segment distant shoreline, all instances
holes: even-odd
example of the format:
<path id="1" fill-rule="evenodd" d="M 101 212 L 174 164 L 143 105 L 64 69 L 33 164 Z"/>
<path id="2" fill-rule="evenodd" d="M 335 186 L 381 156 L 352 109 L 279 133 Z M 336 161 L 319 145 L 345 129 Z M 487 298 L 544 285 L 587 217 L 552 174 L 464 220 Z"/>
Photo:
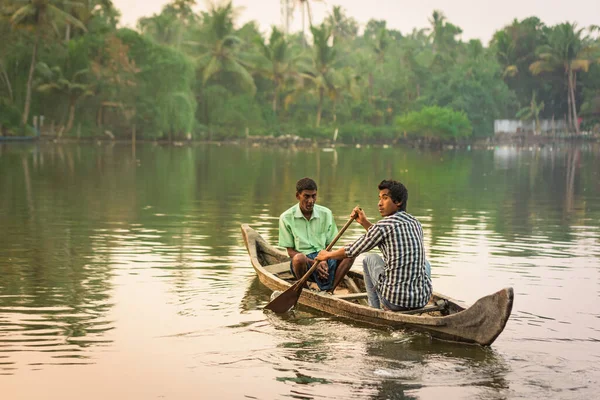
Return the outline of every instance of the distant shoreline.
<path id="1" fill-rule="evenodd" d="M 476 149 L 487 148 L 491 146 L 512 146 L 521 147 L 563 144 L 595 143 L 600 142 L 600 134 L 557 137 L 527 135 L 515 136 L 499 135 L 494 137 L 455 141 L 432 141 L 421 138 L 417 139 L 403 139 L 391 141 L 370 141 L 350 143 L 336 142 L 329 140 L 319 140 L 289 135 L 276 137 L 266 136 L 254 136 L 243 138 L 220 140 L 193 139 L 189 140 L 174 140 L 170 143 L 168 139 L 136 139 L 135 143 L 150 143 L 163 146 L 181 147 L 202 144 L 229 145 L 247 145 L 253 147 L 294 147 L 298 148 L 319 147 L 327 148 L 332 147 L 408 147 L 429 149 Z M 29 140 L 24 140 L 23 137 L 14 137 L 6 136 L 0 137 L 0 144 L 17 143 L 32 143 L 37 142 L 63 144 L 92 143 L 99 145 L 109 143 L 132 144 L 133 140 L 128 138 L 92 137 L 58 137 L 42 135 L 38 137 L 25 137 Z"/>

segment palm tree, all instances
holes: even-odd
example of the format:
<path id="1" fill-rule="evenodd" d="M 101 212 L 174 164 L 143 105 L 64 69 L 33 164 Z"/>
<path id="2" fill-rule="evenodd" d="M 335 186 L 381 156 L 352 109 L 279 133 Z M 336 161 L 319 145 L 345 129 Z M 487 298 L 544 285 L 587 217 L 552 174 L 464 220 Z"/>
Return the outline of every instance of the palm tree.
<path id="1" fill-rule="evenodd" d="M 348 95 L 355 100 L 360 99 L 360 87 L 359 89 L 360 76 L 350 67 L 346 66 L 339 73 L 335 72 L 333 80 L 333 84 L 330 90 L 330 97 L 333 102 L 333 121 L 337 122 L 337 104 L 341 101 Z"/>
<path id="2" fill-rule="evenodd" d="M 247 56 L 239 50 L 242 40 L 235 34 L 234 25 L 234 9 L 230 1 L 226 4 L 221 6 L 212 4 L 208 13 L 204 13 L 204 26 L 200 33 L 200 41 L 189 42 L 205 52 L 198 59 L 198 64 L 201 70 L 202 83 L 205 87 L 207 82 L 223 72 L 229 72 L 238 78 L 242 87 L 254 94 L 256 90 L 255 82 L 249 71 L 250 63 L 246 60 Z"/>
<path id="3" fill-rule="evenodd" d="M 530 65 L 530 70 L 535 76 L 544 72 L 550 72 L 558 70 L 562 70 L 566 79 L 568 111 L 568 119 L 570 122 L 570 126 L 574 127 L 576 134 L 579 134 L 579 126 L 577 112 L 577 107 L 575 93 L 577 73 L 581 71 L 586 72 L 589 70 L 590 64 L 594 61 L 593 54 L 600 47 L 588 36 L 583 34 L 584 28 L 578 29 L 576 24 L 567 22 L 555 26 L 550 29 L 548 33 L 548 44 L 540 46 L 537 50 L 538 60 Z"/>
<path id="4" fill-rule="evenodd" d="M 73 5 L 71 2 L 64 0 L 15 0 L 15 4 L 20 3 L 25 3 L 13 12 L 10 20 L 13 28 L 22 28 L 33 30 L 35 36 L 32 53 L 31 63 L 27 80 L 25 104 L 22 116 L 22 124 L 27 125 L 31 100 L 31 93 L 38 48 L 41 39 L 44 33 L 50 28 L 54 28 L 55 32 L 57 22 L 65 22 L 77 27 L 86 32 L 85 26 L 77 19 L 71 15 L 61 10 L 58 6 Z"/>
<path id="5" fill-rule="evenodd" d="M 166 6 L 173 10 L 179 19 L 184 21 L 189 20 L 194 18 L 194 13 L 192 9 L 193 6 L 197 4 L 195 0 L 173 0 L 170 4 Z"/>
<path id="6" fill-rule="evenodd" d="M 429 73 L 428 69 L 429 61 L 423 61 L 423 54 L 426 50 L 427 45 L 425 45 L 426 41 L 423 30 L 419 31 L 413 30 L 410 39 L 402 43 L 402 54 L 400 60 L 401 68 L 408 72 L 409 76 L 407 82 L 409 87 L 414 85 L 414 90 L 407 88 L 407 99 L 409 102 L 418 98 L 421 96 L 421 84 L 429 79 Z"/>
<path id="7" fill-rule="evenodd" d="M 537 103 L 536 99 L 536 95 L 535 91 L 532 95 L 532 97 L 530 105 L 521 109 L 516 115 L 516 117 L 524 121 L 533 119 L 535 122 L 535 134 L 539 135 L 541 130 L 540 129 L 540 121 L 539 117 L 540 113 L 544 109 L 545 105 L 543 101 L 541 103 Z"/>
<path id="8" fill-rule="evenodd" d="M 492 43 L 495 49 L 497 58 L 503 68 L 503 77 L 515 77 L 519 72 L 516 53 L 516 43 L 510 34 L 504 30 L 495 32 Z"/>
<path id="9" fill-rule="evenodd" d="M 4 10 L 0 8 L 0 36 L 4 39 L 0 41 L 0 83 L 3 83 L 6 87 L 9 102 L 13 102 L 13 96 L 12 85 L 7 71 L 5 57 L 10 53 L 12 41 L 10 25 L 7 23 L 8 21 L 3 14 Z"/>
<path id="10" fill-rule="evenodd" d="M 376 34 L 375 39 L 372 44 L 372 48 L 376 55 L 376 59 L 378 64 L 382 66 L 385 60 L 385 56 L 391 41 L 390 42 L 389 34 L 387 29 L 384 25 L 381 29 L 380 28 Z"/>
<path id="11" fill-rule="evenodd" d="M 140 18 L 138 22 L 138 27 L 142 33 L 147 34 L 159 43 L 170 45 L 180 48 L 184 30 L 192 24 L 196 22 L 196 17 L 191 7 L 195 4 L 195 0 L 175 0 L 163 7 L 162 12 L 149 17 Z"/>
<path id="12" fill-rule="evenodd" d="M 385 21 L 370 21 L 369 31 L 365 30 L 365 34 L 370 44 L 371 50 L 376 54 L 376 63 L 379 69 L 379 73 L 381 73 L 383 69 L 383 65 L 385 61 L 385 56 L 391 42 Z M 373 70 L 370 70 L 368 74 L 368 88 L 369 92 L 368 101 L 371 105 L 375 96 L 374 89 L 374 79 Z"/>
<path id="13" fill-rule="evenodd" d="M 273 26 L 268 45 L 264 42 L 262 38 L 257 38 L 256 42 L 264 58 L 266 64 L 262 71 L 275 85 L 272 103 L 273 112 L 277 114 L 278 102 L 281 89 L 287 79 L 295 73 L 295 63 L 296 59 L 292 53 L 292 49 L 283 32 Z"/>
<path id="14" fill-rule="evenodd" d="M 339 41 L 343 39 L 352 39 L 357 36 L 358 29 L 358 25 L 355 20 L 346 16 L 341 6 L 334 6 L 332 11 L 326 19 L 326 23 L 331 27 L 333 40 L 334 44 L 338 44 Z"/>
<path id="15" fill-rule="evenodd" d="M 75 115 L 76 105 L 82 98 L 93 95 L 92 85 L 88 83 L 83 82 L 88 72 L 87 68 L 75 72 L 70 80 L 65 78 L 60 67 L 56 67 L 50 68 L 46 63 L 38 63 L 37 68 L 38 75 L 42 76 L 42 81 L 37 84 L 37 91 L 44 93 L 49 93 L 56 92 L 65 95 L 68 99 L 68 118 L 65 130 L 66 134 L 72 129 Z"/>
<path id="16" fill-rule="evenodd" d="M 321 2 L 324 0 L 293 0 L 293 10 L 297 4 L 300 6 L 302 15 L 302 36 L 305 37 L 305 14 L 308 14 L 309 23 L 309 27 L 312 29 L 313 25 L 312 20 L 312 14 L 310 6 L 310 1 L 317 1 Z"/>
<path id="17" fill-rule="evenodd" d="M 335 96 L 335 83 L 337 78 L 334 66 L 337 56 L 337 52 L 334 46 L 329 46 L 329 40 L 331 36 L 331 28 L 324 24 L 319 27 L 311 27 L 314 45 L 313 50 L 312 65 L 305 70 L 303 76 L 310 80 L 318 96 L 318 104 L 316 120 L 316 127 L 320 127 L 324 99 L 325 95 Z"/>
<path id="18" fill-rule="evenodd" d="M 434 10 L 432 16 L 429 20 L 431 27 L 430 37 L 433 42 L 434 53 L 439 53 L 442 49 L 449 50 L 456 44 L 456 40 L 455 36 L 462 34 L 462 29 L 448 22 L 444 14 L 440 11 Z"/>
<path id="19" fill-rule="evenodd" d="M 520 21 L 514 19 L 511 24 L 496 32 L 493 37 L 490 46 L 494 48 L 498 60 L 503 68 L 503 78 L 513 78 L 522 73 L 535 59 L 534 51 L 535 47 L 545 42 L 545 38 L 542 31 L 546 28 L 538 17 L 530 17 Z M 529 97 L 530 90 L 527 94 Z M 526 85 L 518 85 L 522 87 Z"/>
<path id="20" fill-rule="evenodd" d="M 12 85 L 5 66 L 4 64 L 4 60 L 0 58 L 0 81 L 4 82 L 8 92 L 8 100 L 12 102 L 13 100 Z"/>
<path id="21" fill-rule="evenodd" d="M 111 0 L 69 0 L 69 2 L 65 2 L 64 11 L 68 13 L 83 23 L 86 28 L 93 30 L 92 23 L 96 17 L 103 17 L 108 25 L 116 29 L 117 22 L 120 15 L 118 11 Z M 67 21 L 65 29 L 65 42 L 69 41 L 71 37 L 71 24 Z"/>
<path id="22" fill-rule="evenodd" d="M 147 35 L 153 39 L 158 43 L 168 45 L 176 44 L 179 37 L 179 33 L 181 28 L 175 16 L 170 13 L 163 12 L 163 13 L 149 17 L 144 17 L 139 19 L 137 24 L 138 28 L 143 34 Z"/>

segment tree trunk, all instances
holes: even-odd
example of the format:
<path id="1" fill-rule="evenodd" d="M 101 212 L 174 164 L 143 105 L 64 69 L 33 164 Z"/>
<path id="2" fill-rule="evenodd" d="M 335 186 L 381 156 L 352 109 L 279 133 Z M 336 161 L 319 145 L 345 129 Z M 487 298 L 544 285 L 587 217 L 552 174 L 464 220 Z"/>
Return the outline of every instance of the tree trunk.
<path id="1" fill-rule="evenodd" d="M 305 9 L 303 5 L 302 8 L 302 36 L 303 48 L 306 47 L 305 30 Z"/>
<path id="2" fill-rule="evenodd" d="M 571 102 L 573 117 L 573 122 L 575 129 L 576 134 L 579 135 L 580 133 L 579 128 L 579 124 L 576 106 L 575 90 L 576 80 L 576 73 L 574 73 L 570 68 L 570 88 Z"/>
<path id="3" fill-rule="evenodd" d="M 333 122 L 335 123 L 337 120 L 336 108 L 337 104 L 337 100 L 336 98 L 333 102 Z"/>
<path id="4" fill-rule="evenodd" d="M 277 83 L 274 92 L 272 103 L 272 109 L 275 115 L 276 114 L 277 114 L 278 97 L 279 93 L 279 86 Z"/>
<path id="5" fill-rule="evenodd" d="M 312 13 L 310 8 L 310 4 L 308 0 L 303 1 L 305 2 L 308 15 L 309 21 L 309 25 L 312 29 L 313 24 L 312 19 Z"/>
<path id="6" fill-rule="evenodd" d="M 570 82 L 568 78 L 567 87 L 568 107 L 567 116 L 566 114 L 567 124 L 567 131 L 570 131 L 572 127 L 572 122 L 571 103 L 570 86 Z"/>
<path id="7" fill-rule="evenodd" d="M 201 95 L 202 108 L 203 110 L 205 123 L 206 125 L 209 129 L 209 136 L 210 134 L 210 122 L 209 113 L 208 102 L 206 98 L 205 92 L 206 86 L 204 85 L 202 86 Z"/>
<path id="8" fill-rule="evenodd" d="M 65 131 L 65 133 L 69 133 L 73 126 L 74 120 L 75 110 L 75 106 L 76 102 L 75 99 L 70 99 L 69 104 L 69 110 L 68 119 Z"/>
<path id="9" fill-rule="evenodd" d="M 320 122 L 322 113 L 322 109 L 324 93 L 323 94 L 324 90 L 325 89 L 321 88 L 319 90 L 319 100 L 317 114 L 316 123 L 316 125 L 317 129 L 320 125 Z"/>
<path id="10" fill-rule="evenodd" d="M 103 105 L 101 104 L 98 109 L 97 111 L 96 118 L 96 125 L 97 127 L 101 127 L 103 124 Z"/>
<path id="11" fill-rule="evenodd" d="M 34 73 L 39 40 L 39 36 L 37 36 L 35 40 L 29 73 L 28 78 L 26 90 L 26 96 L 23 114 L 22 115 L 22 124 L 27 125 L 30 108 L 31 98 L 31 93 Z"/>
<path id="12" fill-rule="evenodd" d="M 574 185 L 577 165 L 579 161 L 580 154 L 578 149 L 575 149 L 568 152 L 567 167 L 567 178 L 565 194 L 565 209 L 572 212 L 574 203 Z"/>
<path id="13" fill-rule="evenodd" d="M 65 37 L 65 42 L 69 43 L 71 36 L 71 26 L 68 22 L 66 26 Z"/>
<path id="14" fill-rule="evenodd" d="M 373 96 L 373 92 L 374 80 L 372 72 L 369 72 L 369 96 L 368 103 L 371 104 L 372 104 Z"/>
<path id="15" fill-rule="evenodd" d="M 9 99 L 12 103 L 13 99 L 13 95 L 12 88 L 9 77 L 4 66 L 0 64 L 0 68 L 2 69 L 2 74 L 4 82 L 5 81 L 7 88 L 9 96 Z"/>

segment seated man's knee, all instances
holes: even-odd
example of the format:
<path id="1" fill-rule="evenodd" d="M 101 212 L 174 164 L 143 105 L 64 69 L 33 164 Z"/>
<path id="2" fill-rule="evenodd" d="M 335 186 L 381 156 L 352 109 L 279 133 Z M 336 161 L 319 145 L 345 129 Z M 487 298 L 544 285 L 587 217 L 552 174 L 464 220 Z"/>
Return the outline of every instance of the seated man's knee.
<path id="1" fill-rule="evenodd" d="M 292 259 L 292 261 L 293 265 L 298 266 L 305 266 L 308 261 L 308 259 L 304 254 L 300 253 L 297 253 Z"/>
<path id="2" fill-rule="evenodd" d="M 363 260 L 363 267 L 366 268 L 367 268 L 368 265 L 373 265 L 371 264 L 377 263 L 380 258 L 380 256 L 379 255 L 372 253 L 368 253 L 370 254 L 366 254 Z"/>

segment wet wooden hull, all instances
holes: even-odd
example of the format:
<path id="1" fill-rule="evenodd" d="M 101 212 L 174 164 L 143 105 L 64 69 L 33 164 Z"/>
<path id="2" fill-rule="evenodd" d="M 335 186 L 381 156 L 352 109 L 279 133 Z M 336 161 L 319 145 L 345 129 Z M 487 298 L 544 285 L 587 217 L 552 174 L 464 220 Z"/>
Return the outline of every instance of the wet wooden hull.
<path id="1" fill-rule="evenodd" d="M 514 297 L 513 288 L 505 288 L 497 292 L 479 299 L 470 307 L 463 306 L 457 301 L 435 292 L 429 302 L 433 304 L 442 299 L 447 299 L 447 307 L 442 311 L 432 311 L 415 314 L 379 310 L 359 303 L 351 294 L 332 294 L 307 289 L 303 290 L 299 299 L 299 303 L 321 311 L 375 325 L 386 326 L 401 329 L 412 329 L 427 333 L 436 338 L 452 341 L 490 346 L 503 330 L 511 313 Z M 253 266 L 261 282 L 272 290 L 286 291 L 294 282 L 289 275 L 289 256 L 268 243 L 253 229 L 245 223 L 242 227 L 243 236 Z M 357 285 L 364 290 L 362 274 L 351 270 L 349 275 Z M 360 298 L 363 293 L 355 296 Z"/>

